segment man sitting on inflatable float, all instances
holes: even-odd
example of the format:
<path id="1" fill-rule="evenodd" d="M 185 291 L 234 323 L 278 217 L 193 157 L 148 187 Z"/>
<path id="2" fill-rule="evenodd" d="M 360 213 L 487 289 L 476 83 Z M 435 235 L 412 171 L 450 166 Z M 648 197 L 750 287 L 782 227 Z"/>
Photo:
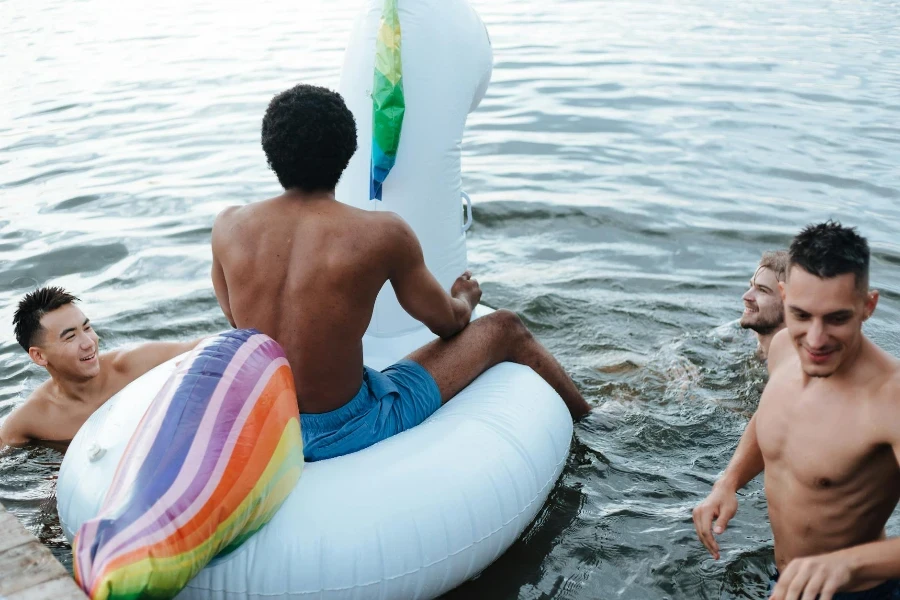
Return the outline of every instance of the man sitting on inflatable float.
<path id="1" fill-rule="evenodd" d="M 213 276 L 216 294 L 225 315 L 236 328 L 260 330 L 283 346 L 293 373 L 298 400 L 306 461 L 321 460 L 355 452 L 420 423 L 487 369 L 506 360 L 531 367 L 559 393 L 575 419 L 591 410 L 564 370 L 512 311 L 500 310 L 468 323 L 482 295 L 478 284 L 467 272 L 455 280 L 448 294 L 426 267 L 420 243 L 410 226 L 395 213 L 362 210 L 335 200 L 335 185 L 357 148 L 355 119 L 338 94 L 317 86 L 299 85 L 273 97 L 262 124 L 262 143 L 268 162 L 286 191 L 281 196 L 242 207 L 230 207 L 219 215 L 212 230 Z M 440 337 L 380 372 L 363 366 L 362 340 L 372 316 L 378 293 L 389 281 L 402 308 Z"/>
<path id="2" fill-rule="evenodd" d="M 478 106 L 490 81 L 492 55 L 485 26 L 466 0 L 367 0 L 348 44 L 338 93 L 302 85 L 275 96 L 263 121 L 263 148 L 286 193 L 275 198 L 222 212 L 213 227 L 213 284 L 220 303 L 235 329 L 209 338 L 185 358 L 159 366 L 111 399 L 89 418 L 73 441 L 60 469 L 57 492 L 61 526 L 73 545 L 74 575 L 93 600 L 177 597 L 181 600 L 434 598 L 482 572 L 518 538 L 537 515 L 566 464 L 575 418 L 590 410 L 569 377 L 512 312 L 479 306 L 480 289 L 467 273 L 465 240 L 472 207 L 463 223 L 460 150 L 467 114 Z M 400 69 L 400 20 L 403 24 L 403 65 Z"/>

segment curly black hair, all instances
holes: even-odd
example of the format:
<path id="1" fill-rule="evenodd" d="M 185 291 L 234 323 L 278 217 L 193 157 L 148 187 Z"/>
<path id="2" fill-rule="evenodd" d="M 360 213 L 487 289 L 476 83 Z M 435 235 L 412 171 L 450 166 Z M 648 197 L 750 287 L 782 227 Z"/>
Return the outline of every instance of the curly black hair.
<path id="1" fill-rule="evenodd" d="M 806 226 L 793 240 L 789 250 L 791 266 L 799 266 L 809 273 L 825 279 L 849 273 L 854 273 L 857 288 L 864 292 L 868 290 L 870 253 L 867 241 L 852 227 L 844 227 L 840 223 L 830 220 L 824 223 Z"/>
<path id="2" fill-rule="evenodd" d="M 36 336 L 42 331 L 41 319 L 44 315 L 72 302 L 81 301 L 76 297 L 60 287 L 51 286 L 37 289 L 25 295 L 19 303 L 13 319 L 14 332 L 18 343 L 26 352 L 34 345 Z"/>
<path id="3" fill-rule="evenodd" d="M 305 192 L 332 191 L 357 148 L 356 127 L 354 117 L 339 94 L 323 87 L 301 84 L 276 95 L 269 104 L 262 122 L 261 142 L 269 165 L 276 175 L 280 183 L 286 190 L 297 189 Z"/>

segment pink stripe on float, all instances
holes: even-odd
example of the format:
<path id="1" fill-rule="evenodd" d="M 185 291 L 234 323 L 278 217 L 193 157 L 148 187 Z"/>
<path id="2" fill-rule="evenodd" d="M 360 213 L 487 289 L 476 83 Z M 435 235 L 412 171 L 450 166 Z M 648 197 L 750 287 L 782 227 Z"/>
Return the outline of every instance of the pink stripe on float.
<path id="1" fill-rule="evenodd" d="M 213 432 L 216 419 L 226 398 L 227 393 L 240 370 L 261 345 L 270 339 L 266 335 L 259 334 L 251 337 L 238 349 L 219 381 L 198 427 L 197 433 L 188 452 L 188 457 L 193 456 L 199 447 L 201 456 L 207 447 Z M 134 535 L 140 533 L 140 529 L 158 518 L 169 509 L 179 499 L 198 473 L 200 464 L 185 460 L 181 467 L 178 475 L 167 492 L 154 503 L 142 517 L 131 524 L 103 546 L 94 559 L 93 566 L 97 566 L 108 560 L 111 554 L 120 552 L 120 548 L 128 545 Z"/>
<path id="2" fill-rule="evenodd" d="M 146 532 L 133 537 L 116 550 L 115 554 L 125 554 L 139 547 L 150 546 L 161 541 L 178 530 L 181 526 L 190 521 L 207 503 L 221 480 L 233 453 L 233 449 L 259 397 L 279 368 L 289 365 L 285 358 L 280 358 L 270 363 L 243 405 L 230 431 L 211 475 L 198 495 L 184 511 L 173 518 L 163 526 L 158 526 L 157 521 L 162 512 L 158 512 L 156 516 L 151 516 L 152 509 L 143 515 L 134 524 L 143 523 Z M 194 455 L 195 447 L 193 444 L 185 460 L 186 464 Z M 204 457 L 204 450 L 199 450 L 198 459 Z M 182 478 L 180 476 L 173 484 L 180 482 Z M 174 502 L 183 500 L 183 495 Z"/>

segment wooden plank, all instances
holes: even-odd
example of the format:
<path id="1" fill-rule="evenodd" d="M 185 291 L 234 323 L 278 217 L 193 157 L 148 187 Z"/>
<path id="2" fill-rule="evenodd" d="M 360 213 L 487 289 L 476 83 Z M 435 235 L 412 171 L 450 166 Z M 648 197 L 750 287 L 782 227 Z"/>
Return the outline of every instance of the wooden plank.
<path id="1" fill-rule="evenodd" d="M 67 571 L 52 555 L 47 548 L 35 540 L 0 553 L 0 596 L 7 596 L 11 594 L 48 581 L 68 575 Z"/>
<path id="2" fill-rule="evenodd" d="M 18 592 L 13 593 L 5 596 L 5 600 L 85 600 L 86 596 L 73 580 L 67 574 L 66 576 L 48 581 Z"/>
<path id="3" fill-rule="evenodd" d="M 34 539 L 32 535 L 25 529 L 15 516 L 5 510 L 0 505 L 0 552 L 8 550 L 17 546 L 22 545 Z"/>
<path id="4" fill-rule="evenodd" d="M 86 600 L 86 596 L 77 586 L 68 573 L 47 548 L 38 542 L 12 514 L 8 512 L 0 504 L 0 600 Z"/>

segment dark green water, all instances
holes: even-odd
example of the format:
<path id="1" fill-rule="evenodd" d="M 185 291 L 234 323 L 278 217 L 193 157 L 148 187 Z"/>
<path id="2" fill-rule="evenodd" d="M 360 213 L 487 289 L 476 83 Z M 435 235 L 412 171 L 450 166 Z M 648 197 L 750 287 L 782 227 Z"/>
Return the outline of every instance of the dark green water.
<path id="1" fill-rule="evenodd" d="M 470 119 L 464 146 L 464 184 L 476 204 L 468 258 L 491 306 L 515 309 L 561 360 L 598 410 L 578 425 L 569 462 L 546 507 L 524 537 L 478 579 L 448 595 L 452 598 L 761 598 L 772 557 L 762 485 L 754 481 L 742 495 L 740 511 L 722 541 L 723 561 L 711 561 L 695 538 L 689 512 L 725 465 L 758 400 L 765 371 L 752 357 L 753 341 L 734 324 L 741 311 L 740 297 L 762 251 L 783 246 L 802 225 L 832 217 L 858 226 L 873 246 L 872 280 L 883 298 L 866 332 L 891 352 L 900 356 L 900 127 L 900 9 L 889 1 L 687 2 L 476 1 L 496 46 L 494 80 L 483 105 Z M 0 419 L 43 379 L 16 345 L 9 325 L 16 301 L 34 285 L 54 282 L 79 293 L 107 348 L 153 339 L 186 338 L 227 327 L 210 289 L 208 240 L 213 217 L 221 208 L 278 193 L 258 145 L 258 125 L 269 96 L 301 80 L 334 86 L 355 2 L 261 2 L 225 9 L 209 0 L 186 4 L 165 0 L 141 9 L 104 0 L 0 2 L 0 257 L 0 352 Z M 0 499 L 67 564 L 70 559 L 53 507 L 54 477 L 60 457 L 47 450 L 0 453 Z"/>

